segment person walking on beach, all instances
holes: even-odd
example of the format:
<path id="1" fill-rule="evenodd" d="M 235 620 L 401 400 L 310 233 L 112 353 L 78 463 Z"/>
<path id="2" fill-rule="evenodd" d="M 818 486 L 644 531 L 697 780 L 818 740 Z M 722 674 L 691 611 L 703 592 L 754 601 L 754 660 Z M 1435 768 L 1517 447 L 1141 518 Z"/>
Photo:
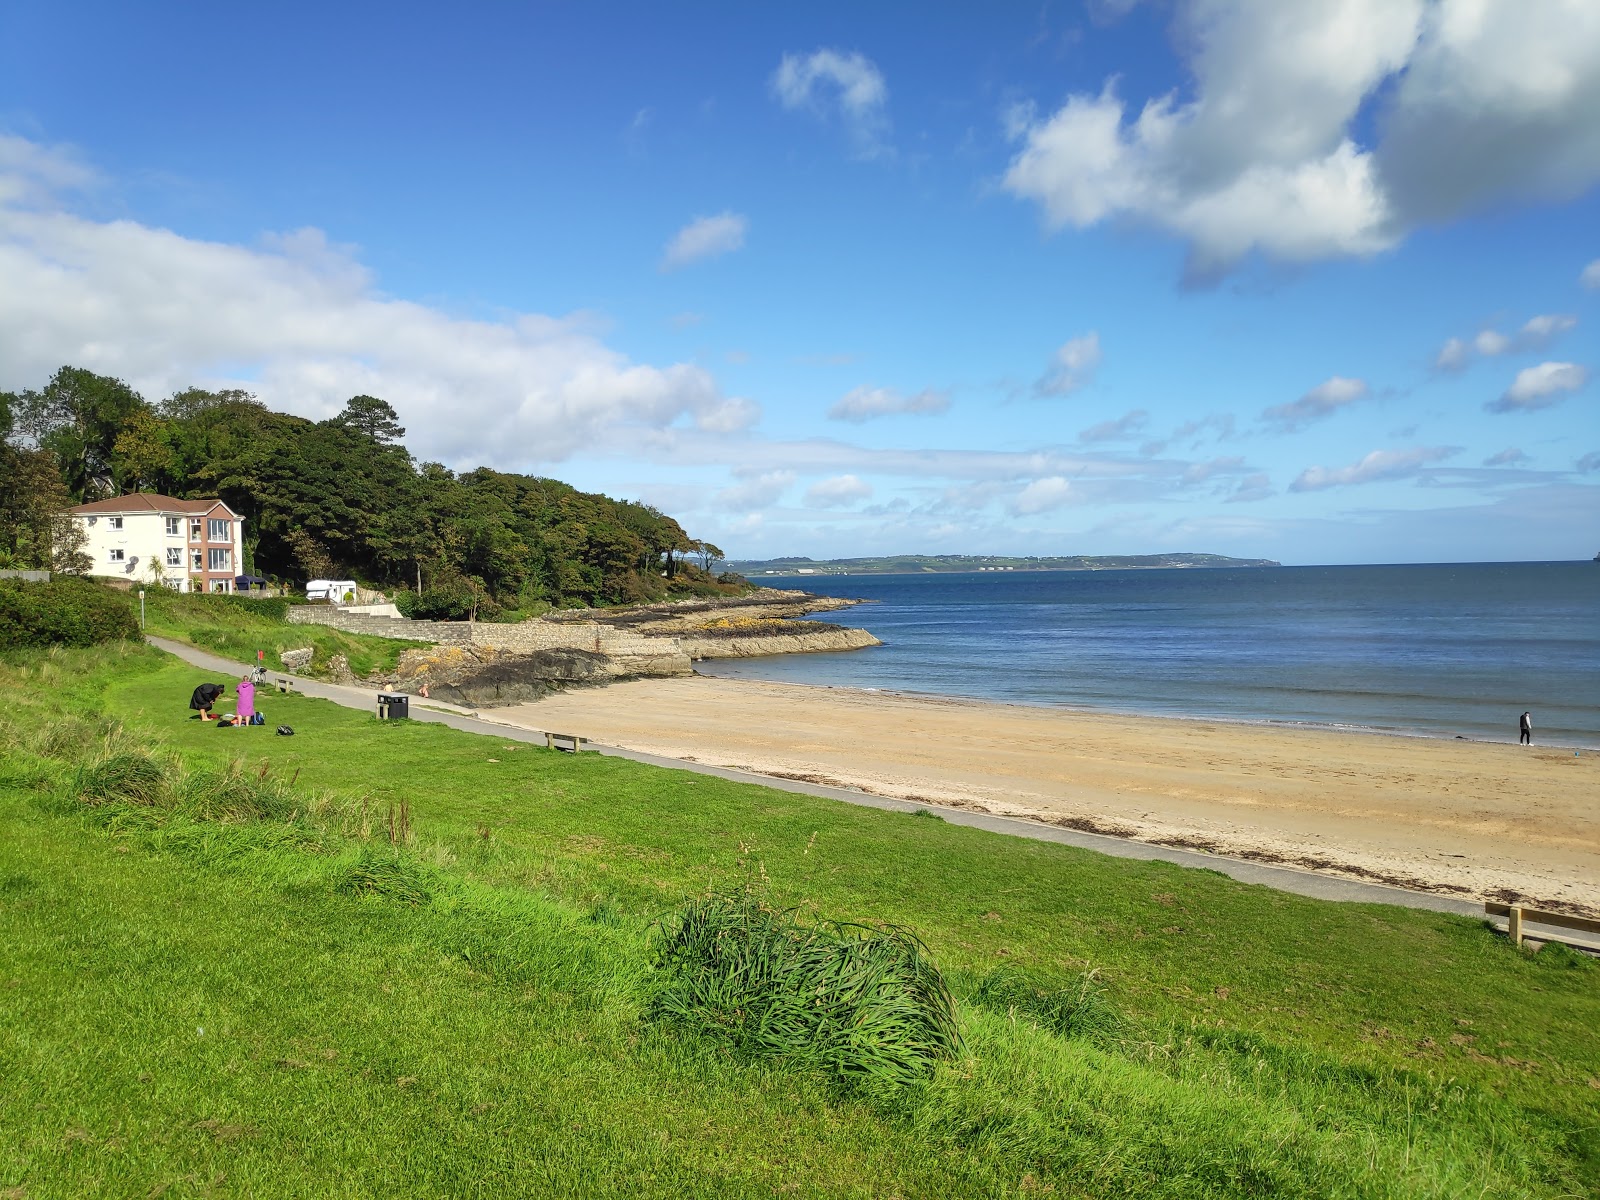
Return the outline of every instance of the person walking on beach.
<path id="1" fill-rule="evenodd" d="M 1519 745 L 1531 745 L 1531 733 L 1532 729 L 1530 712 L 1524 711 L 1521 715 L 1519 721 Z"/>

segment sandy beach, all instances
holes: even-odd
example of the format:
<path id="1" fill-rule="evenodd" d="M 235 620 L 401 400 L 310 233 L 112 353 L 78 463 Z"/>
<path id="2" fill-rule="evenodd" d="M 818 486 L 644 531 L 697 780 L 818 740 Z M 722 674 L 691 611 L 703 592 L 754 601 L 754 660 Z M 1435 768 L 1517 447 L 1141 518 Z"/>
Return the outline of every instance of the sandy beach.
<path id="1" fill-rule="evenodd" d="M 926 803 L 1029 818 L 1074 828 L 1322 871 L 1472 899 L 1516 900 L 1600 916 L 1600 755 L 1563 749 L 1096 713 L 766 682 L 693 677 L 644 680 L 566 692 L 532 704 L 495 710 L 492 719 L 539 729 L 555 729 L 644 752 L 845 787 Z"/>

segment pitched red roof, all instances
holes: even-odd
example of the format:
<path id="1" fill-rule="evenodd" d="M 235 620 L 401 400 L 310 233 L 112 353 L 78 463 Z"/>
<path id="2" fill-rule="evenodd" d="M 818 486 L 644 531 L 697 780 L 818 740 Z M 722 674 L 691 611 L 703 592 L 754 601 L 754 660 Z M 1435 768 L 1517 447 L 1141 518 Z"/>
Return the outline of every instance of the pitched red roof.
<path id="1" fill-rule="evenodd" d="M 69 513 L 86 515 L 148 513 L 202 515 L 220 504 L 232 514 L 231 509 L 216 498 L 185 500 L 159 494 L 139 492 L 79 505 L 69 509 Z"/>

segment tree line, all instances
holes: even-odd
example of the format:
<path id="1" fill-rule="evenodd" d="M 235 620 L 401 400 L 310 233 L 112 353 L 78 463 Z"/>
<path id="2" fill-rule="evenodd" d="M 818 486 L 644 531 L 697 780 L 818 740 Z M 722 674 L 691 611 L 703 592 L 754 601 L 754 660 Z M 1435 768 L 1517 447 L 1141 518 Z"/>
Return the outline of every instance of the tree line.
<path id="1" fill-rule="evenodd" d="M 72 547 L 64 545 L 58 514 L 73 504 L 144 490 L 188 499 L 219 497 L 245 519 L 245 572 L 278 579 L 351 578 L 407 594 L 403 603 L 421 616 L 463 616 L 573 604 L 610 605 L 738 589 L 743 581 L 711 574 L 723 553 L 650 505 L 583 492 L 557 480 L 480 468 L 457 473 L 436 462 L 417 462 L 401 441 L 405 433 L 392 406 L 374 396 L 353 396 L 338 415 L 320 422 L 273 411 L 247 391 L 188 388 L 152 405 L 121 380 L 65 366 L 39 389 L 0 393 L 0 566 L 71 568 Z"/>

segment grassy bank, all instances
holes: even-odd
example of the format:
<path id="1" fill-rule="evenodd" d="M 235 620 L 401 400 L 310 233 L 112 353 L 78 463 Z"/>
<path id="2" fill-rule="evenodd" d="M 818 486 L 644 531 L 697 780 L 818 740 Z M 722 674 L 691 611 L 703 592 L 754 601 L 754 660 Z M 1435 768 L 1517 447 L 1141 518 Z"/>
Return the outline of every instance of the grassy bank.
<path id="1" fill-rule="evenodd" d="M 1521 954 L 1475 921 L 1409 910 L 1311 901 L 1168 865 L 1128 861 L 607 758 L 563 755 L 425 724 L 389 723 L 302 697 L 267 697 L 268 728 L 222 731 L 184 719 L 197 672 L 143 647 L 28 659 L 0 670 L 0 1059 L 0 1185 L 29 1195 L 607 1195 L 1578 1196 L 1600 1191 L 1600 968 L 1564 950 Z M 852 1090 L 826 1071 L 655 1016 L 667 983 L 661 926 L 690 899 L 736 885 L 827 919 L 905 926 L 916 934 L 954 993 L 960 1051 L 908 1086 Z M 161 775 L 143 800 L 100 787 L 110 751 L 149 759 Z M 403 804 L 411 818 L 390 841 L 388 813 Z"/>
<path id="2" fill-rule="evenodd" d="M 334 656 L 343 655 L 355 675 L 364 676 L 393 669 L 402 651 L 418 643 L 348 633 L 322 625 L 290 625 L 284 617 L 288 604 L 280 599 L 253 599 L 241 596 L 177 593 L 164 588 L 146 588 L 146 632 L 184 642 L 242 662 L 256 662 L 256 651 L 265 651 L 267 668 L 280 671 L 279 655 L 286 650 L 310 647 L 314 651 L 311 666 L 304 674 L 325 675 Z"/>

